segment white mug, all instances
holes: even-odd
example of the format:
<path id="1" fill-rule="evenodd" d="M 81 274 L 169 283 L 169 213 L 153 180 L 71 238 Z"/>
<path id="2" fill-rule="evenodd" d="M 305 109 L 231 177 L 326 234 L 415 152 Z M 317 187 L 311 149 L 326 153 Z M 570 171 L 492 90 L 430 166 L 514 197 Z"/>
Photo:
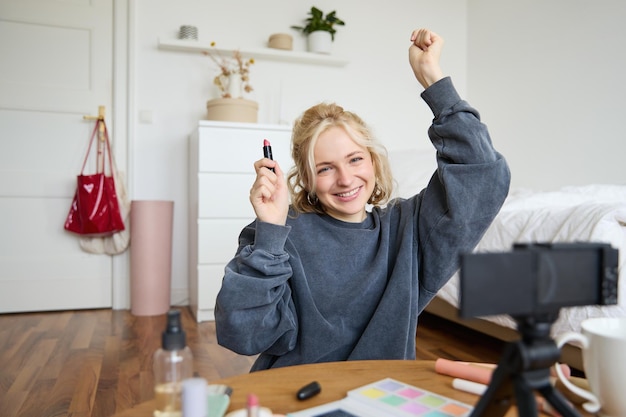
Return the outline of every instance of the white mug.
<path id="1" fill-rule="evenodd" d="M 556 344 L 560 349 L 566 342 L 578 342 L 582 348 L 583 364 L 585 375 L 588 381 L 591 392 L 576 386 L 567 380 L 563 374 L 560 366 L 556 365 L 555 370 L 560 381 L 571 391 L 588 401 L 583 404 L 584 409 L 591 413 L 596 413 L 604 417 L 621 417 L 626 416 L 626 365 L 626 317 L 618 318 L 606 318 L 592 318 L 584 320 L 581 325 L 582 333 L 570 332 L 559 335 L 556 339 Z"/>

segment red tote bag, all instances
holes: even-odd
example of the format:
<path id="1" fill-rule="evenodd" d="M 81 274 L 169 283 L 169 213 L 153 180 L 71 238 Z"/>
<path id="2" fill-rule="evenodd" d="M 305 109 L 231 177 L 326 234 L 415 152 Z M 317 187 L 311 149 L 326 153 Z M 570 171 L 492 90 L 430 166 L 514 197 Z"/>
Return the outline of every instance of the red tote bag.
<path id="1" fill-rule="evenodd" d="M 124 230 L 125 226 L 120 211 L 114 177 L 112 173 L 113 166 L 109 138 L 104 120 L 98 120 L 91 137 L 81 172 L 77 177 L 77 187 L 64 227 L 68 231 L 81 235 L 98 236 L 106 236 Z M 93 143 L 96 136 L 100 137 L 97 149 L 97 164 L 96 173 L 91 175 L 83 175 Z M 106 163 L 108 159 L 109 175 L 106 175 Z M 99 127 L 102 134 L 97 135 Z"/>

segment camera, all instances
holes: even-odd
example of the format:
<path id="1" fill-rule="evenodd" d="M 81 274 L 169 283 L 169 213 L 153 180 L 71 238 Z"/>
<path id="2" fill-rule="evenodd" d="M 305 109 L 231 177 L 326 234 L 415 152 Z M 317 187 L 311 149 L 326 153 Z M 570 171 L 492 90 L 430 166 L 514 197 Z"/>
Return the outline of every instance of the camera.
<path id="1" fill-rule="evenodd" d="M 513 316 L 541 316 L 547 314 L 557 314 L 561 307 L 592 305 L 607 305 L 618 304 L 618 250 L 605 243 L 582 243 L 542 243 L 514 244 L 512 252 L 498 253 L 475 253 L 460 255 L 460 316 L 464 318 L 506 314 Z"/>
<path id="2" fill-rule="evenodd" d="M 554 387 L 551 382 L 549 368 L 559 359 L 560 350 L 550 336 L 551 325 L 558 317 L 560 307 L 618 304 L 618 251 L 606 243 L 531 243 L 514 245 L 511 253 L 477 253 L 462 255 L 460 261 L 460 316 L 465 318 L 504 314 L 510 314 L 517 323 L 517 330 L 522 334 L 520 339 L 509 342 L 506 346 L 485 392 L 472 411 L 471 417 L 503 417 L 512 404 L 517 404 L 519 417 L 538 416 L 534 390 L 542 395 L 559 414 L 565 417 L 579 417 L 578 413 Z"/>

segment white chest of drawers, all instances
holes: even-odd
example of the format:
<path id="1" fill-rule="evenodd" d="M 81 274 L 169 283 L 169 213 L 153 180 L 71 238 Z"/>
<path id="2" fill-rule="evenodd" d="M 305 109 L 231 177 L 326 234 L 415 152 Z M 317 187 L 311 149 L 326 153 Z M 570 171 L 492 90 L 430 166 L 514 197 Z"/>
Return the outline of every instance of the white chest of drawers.
<path id="1" fill-rule="evenodd" d="M 198 321 L 214 320 L 215 301 L 222 281 L 225 265 L 236 254 L 239 232 L 256 217 L 249 201 L 249 192 L 255 177 L 253 162 L 263 157 L 262 147 L 264 139 L 270 140 L 274 158 L 281 163 L 281 168 L 286 172 L 291 166 L 290 148 L 291 130 L 289 126 L 205 121 L 201 121 L 197 130 L 190 135 L 189 154 L 189 295 L 191 309 Z"/>

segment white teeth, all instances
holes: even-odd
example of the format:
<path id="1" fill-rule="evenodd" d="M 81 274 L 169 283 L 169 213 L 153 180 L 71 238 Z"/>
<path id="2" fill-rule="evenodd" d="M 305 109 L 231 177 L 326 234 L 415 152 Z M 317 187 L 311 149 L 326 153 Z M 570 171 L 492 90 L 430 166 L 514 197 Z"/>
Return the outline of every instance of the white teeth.
<path id="1" fill-rule="evenodd" d="M 342 193 L 336 194 L 340 197 L 348 197 L 354 195 L 358 192 L 359 189 L 357 188 L 355 189 L 350 191 L 346 193 Z"/>

